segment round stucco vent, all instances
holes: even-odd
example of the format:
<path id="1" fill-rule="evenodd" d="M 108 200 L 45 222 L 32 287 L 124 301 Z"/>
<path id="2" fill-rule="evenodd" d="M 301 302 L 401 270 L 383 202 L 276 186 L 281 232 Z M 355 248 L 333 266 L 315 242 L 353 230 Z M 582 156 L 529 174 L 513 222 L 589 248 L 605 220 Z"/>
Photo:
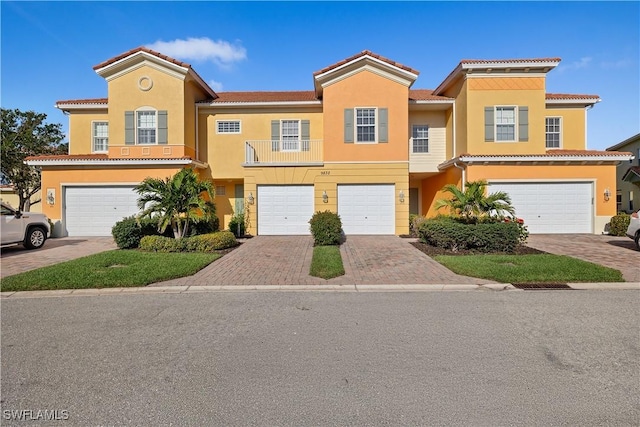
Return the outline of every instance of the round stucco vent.
<path id="1" fill-rule="evenodd" d="M 153 83 L 152 79 L 148 76 L 141 76 L 138 81 L 138 86 L 140 90 L 144 91 L 148 91 L 152 88 L 153 84 Z"/>

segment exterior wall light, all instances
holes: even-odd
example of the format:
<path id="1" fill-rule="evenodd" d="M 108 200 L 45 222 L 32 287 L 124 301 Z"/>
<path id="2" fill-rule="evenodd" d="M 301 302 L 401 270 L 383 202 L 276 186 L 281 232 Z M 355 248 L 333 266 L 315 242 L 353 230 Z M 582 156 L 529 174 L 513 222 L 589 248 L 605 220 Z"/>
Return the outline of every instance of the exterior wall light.
<path id="1" fill-rule="evenodd" d="M 54 205 L 55 203 L 55 189 L 49 188 L 51 189 L 47 189 L 46 199 L 48 204 L 50 205 Z"/>
<path id="2" fill-rule="evenodd" d="M 611 196 L 611 192 L 609 188 L 606 188 L 604 191 L 604 200 L 608 202 Z"/>
<path id="3" fill-rule="evenodd" d="M 247 198 L 247 200 L 248 204 L 253 205 L 255 200 L 253 195 L 251 191 L 249 195 Z"/>
<path id="4" fill-rule="evenodd" d="M 327 190 L 323 191 L 322 195 L 322 199 L 323 203 L 328 203 L 328 196 L 326 192 L 326 191 Z"/>
<path id="5" fill-rule="evenodd" d="M 400 189 L 399 198 L 400 203 L 404 203 L 405 199 L 405 195 L 402 189 L 401 191 Z"/>

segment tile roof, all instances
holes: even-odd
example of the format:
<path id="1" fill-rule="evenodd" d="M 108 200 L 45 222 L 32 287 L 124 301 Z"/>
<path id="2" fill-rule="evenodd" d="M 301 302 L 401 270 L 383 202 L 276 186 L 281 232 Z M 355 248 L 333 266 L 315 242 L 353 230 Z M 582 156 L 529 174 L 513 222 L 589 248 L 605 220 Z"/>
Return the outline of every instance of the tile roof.
<path id="1" fill-rule="evenodd" d="M 410 89 L 409 92 L 409 100 L 417 101 L 422 100 L 452 100 L 455 98 L 451 98 L 444 96 L 433 95 L 433 90 L 429 89 Z"/>
<path id="2" fill-rule="evenodd" d="M 534 63 L 556 62 L 560 62 L 562 58 L 555 57 L 551 57 L 547 58 L 535 58 L 513 59 L 495 59 L 491 60 L 485 59 L 464 59 L 459 62 L 462 64 L 479 64 L 502 63 L 508 64 L 525 62 Z"/>
<path id="3" fill-rule="evenodd" d="M 120 161 L 125 160 L 129 161 L 146 160 L 192 160 L 192 158 L 188 156 L 179 157 L 157 158 L 130 158 L 126 157 L 122 158 L 111 158 L 106 154 L 80 154 L 76 155 L 51 155 L 29 156 L 24 160 L 53 161 L 78 161 L 91 160 L 114 161 Z"/>
<path id="4" fill-rule="evenodd" d="M 88 104 L 108 104 L 108 98 L 89 98 L 87 99 L 62 100 L 56 101 L 56 104 L 73 104 L 77 105 Z"/>
<path id="5" fill-rule="evenodd" d="M 165 55 L 159 52 L 150 49 L 142 46 L 135 48 L 107 60 L 93 67 L 94 71 L 114 63 L 138 52 L 145 52 L 167 61 L 186 68 L 191 68 L 190 64 L 180 61 Z"/>
<path id="6" fill-rule="evenodd" d="M 568 94 L 550 93 L 546 93 L 546 100 L 572 100 L 595 99 L 599 99 L 599 95 L 587 94 Z"/>
<path id="7" fill-rule="evenodd" d="M 243 103 L 244 102 L 275 102 L 308 101 L 318 101 L 314 91 L 240 91 L 236 92 L 217 92 L 218 98 L 214 100 L 209 100 L 204 102 L 220 103 L 233 102 Z"/>
<path id="8" fill-rule="evenodd" d="M 632 155 L 632 153 L 628 152 L 607 151 L 595 150 L 576 150 L 552 149 L 551 150 L 547 150 L 545 154 L 460 154 L 459 157 L 537 157 L 543 156 L 554 157 L 562 157 L 569 156 L 584 157 L 597 156 L 614 157 L 622 155 Z"/>
<path id="9" fill-rule="evenodd" d="M 387 58 L 372 52 L 368 50 L 363 50 L 363 51 L 350 57 L 333 64 L 313 73 L 314 76 L 325 73 L 357 59 L 365 56 L 369 56 L 384 62 L 388 64 L 402 69 L 417 75 L 420 72 L 416 70 Z"/>

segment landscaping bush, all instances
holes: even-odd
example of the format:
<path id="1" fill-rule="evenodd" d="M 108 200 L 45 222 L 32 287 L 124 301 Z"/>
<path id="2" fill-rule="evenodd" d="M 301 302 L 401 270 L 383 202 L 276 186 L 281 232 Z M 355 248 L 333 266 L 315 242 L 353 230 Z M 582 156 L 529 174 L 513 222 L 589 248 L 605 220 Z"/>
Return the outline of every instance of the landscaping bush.
<path id="1" fill-rule="evenodd" d="M 410 234 L 413 236 L 417 237 L 418 235 L 420 225 L 426 220 L 426 217 L 414 214 L 410 214 Z"/>
<path id="2" fill-rule="evenodd" d="M 214 214 L 209 217 L 196 222 L 192 222 L 190 225 L 190 236 L 200 235 L 204 235 L 217 232 L 219 231 L 219 218 Z"/>
<path id="3" fill-rule="evenodd" d="M 132 216 L 117 222 L 112 228 L 112 235 L 119 249 L 130 249 L 137 248 L 143 235 L 140 227 L 136 218 Z"/>
<path id="4" fill-rule="evenodd" d="M 229 231 L 233 233 L 235 237 L 241 237 L 245 235 L 245 221 L 244 214 L 235 214 L 231 219 L 229 223 Z"/>
<path id="5" fill-rule="evenodd" d="M 189 251 L 200 252 L 211 252 L 229 248 L 239 245 L 233 233 L 226 231 L 219 232 L 194 236 L 187 239 L 187 248 Z"/>
<path id="6" fill-rule="evenodd" d="M 310 228 L 314 239 L 314 243 L 316 246 L 339 245 L 342 238 L 342 227 L 341 220 L 338 214 L 327 210 L 323 212 L 317 211 L 310 220 Z"/>
<path id="7" fill-rule="evenodd" d="M 419 230 L 419 236 L 422 242 L 435 246 L 455 251 L 464 249 L 482 252 L 512 252 L 519 243 L 520 230 L 517 222 L 488 222 L 473 224 L 467 224 L 459 222 L 451 218 L 445 218 L 428 219 L 421 224 Z"/>
<path id="8" fill-rule="evenodd" d="M 614 236 L 626 236 L 626 231 L 630 223 L 630 215 L 624 213 L 620 213 L 611 218 L 609 233 Z"/>
<path id="9" fill-rule="evenodd" d="M 233 247 L 237 245 L 237 241 L 232 233 L 227 231 L 219 232 L 178 239 L 162 236 L 144 236 L 140 241 L 140 249 L 145 251 L 154 252 L 212 252 Z"/>

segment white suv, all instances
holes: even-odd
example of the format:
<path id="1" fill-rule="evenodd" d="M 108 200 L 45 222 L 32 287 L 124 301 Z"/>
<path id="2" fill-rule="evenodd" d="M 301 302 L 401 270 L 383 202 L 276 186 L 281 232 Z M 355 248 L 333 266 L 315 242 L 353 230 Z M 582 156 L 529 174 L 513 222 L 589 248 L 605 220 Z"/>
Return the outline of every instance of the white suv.
<path id="1" fill-rule="evenodd" d="M 630 223 L 628 228 L 626 232 L 627 236 L 635 241 L 636 246 L 640 251 L 640 209 L 638 211 L 632 214 L 630 219 Z"/>
<path id="2" fill-rule="evenodd" d="M 1 246 L 11 246 L 19 244 L 23 244 L 28 249 L 36 249 L 43 246 L 50 232 L 50 227 L 48 219 L 44 214 L 28 212 L 20 212 L 2 201 L 1 206 L 1 222 L 0 226 L 1 242 Z"/>

